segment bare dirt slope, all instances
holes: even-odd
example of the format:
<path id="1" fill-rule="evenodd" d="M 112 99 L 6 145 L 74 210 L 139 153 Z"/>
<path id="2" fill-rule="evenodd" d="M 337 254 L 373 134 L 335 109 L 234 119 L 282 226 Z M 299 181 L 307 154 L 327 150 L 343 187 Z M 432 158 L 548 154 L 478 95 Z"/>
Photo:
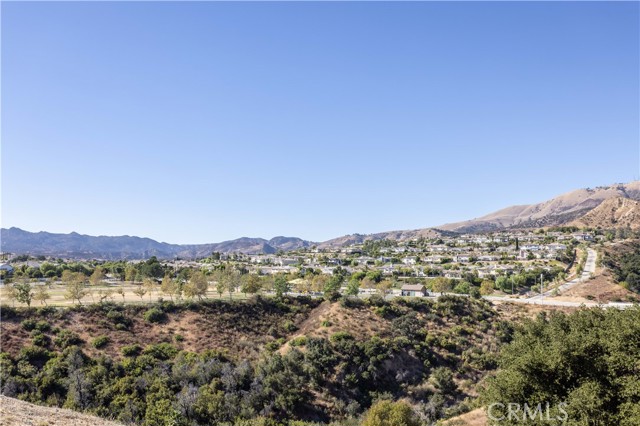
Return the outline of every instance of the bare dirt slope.
<path id="1" fill-rule="evenodd" d="M 64 409 L 40 406 L 0 395 L 0 425 L 3 426 L 121 426 L 121 424 L 109 421 L 99 418 Z"/>
<path id="2" fill-rule="evenodd" d="M 587 300 L 597 301 L 602 303 L 623 301 L 627 301 L 631 298 L 636 298 L 638 295 L 613 282 L 613 278 L 609 270 L 605 270 L 598 274 L 592 279 L 585 282 L 569 290 L 560 297 L 554 298 L 558 300 L 563 300 L 562 297 L 584 298 Z"/>
<path id="3" fill-rule="evenodd" d="M 582 217 L 572 222 L 571 225 L 581 227 L 602 228 L 606 229 L 615 228 L 627 228 L 636 229 L 640 228 L 640 202 L 631 199 L 619 197 L 612 199 L 606 200 L 597 207 L 586 214 Z"/>
<path id="4" fill-rule="evenodd" d="M 484 409 L 480 408 L 472 411 L 459 416 L 457 416 L 444 422 L 443 421 L 443 426 L 488 426 L 488 421 L 487 416 Z"/>

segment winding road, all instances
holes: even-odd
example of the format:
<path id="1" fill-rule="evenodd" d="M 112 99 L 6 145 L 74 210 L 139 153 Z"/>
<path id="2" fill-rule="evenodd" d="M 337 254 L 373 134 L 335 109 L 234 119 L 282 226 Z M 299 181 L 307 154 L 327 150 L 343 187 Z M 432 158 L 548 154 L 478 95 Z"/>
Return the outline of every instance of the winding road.
<path id="1" fill-rule="evenodd" d="M 578 284 L 584 282 L 589 279 L 596 269 L 596 264 L 597 252 L 589 247 L 587 250 L 587 258 L 584 267 L 583 271 L 580 276 L 557 287 L 558 294 L 561 294 Z M 540 294 L 534 296 L 528 299 L 536 300 L 540 300 L 552 295 L 552 293 L 557 289 L 553 289 Z"/>

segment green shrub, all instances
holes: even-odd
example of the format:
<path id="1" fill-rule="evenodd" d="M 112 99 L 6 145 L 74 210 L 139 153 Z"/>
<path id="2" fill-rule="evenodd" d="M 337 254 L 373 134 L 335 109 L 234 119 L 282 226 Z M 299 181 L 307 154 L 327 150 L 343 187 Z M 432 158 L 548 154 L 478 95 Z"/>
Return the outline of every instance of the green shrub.
<path id="1" fill-rule="evenodd" d="M 155 307 L 153 307 L 145 312 L 143 316 L 144 318 L 147 322 L 156 323 L 162 322 L 166 320 L 166 313 L 160 309 Z"/>
<path id="2" fill-rule="evenodd" d="M 42 332 L 44 332 L 43 333 L 51 330 L 51 326 L 47 321 L 43 320 L 36 322 L 35 329 Z"/>
<path id="3" fill-rule="evenodd" d="M 368 299 L 366 299 L 367 303 L 371 306 L 381 307 L 386 305 L 388 303 L 387 302 L 382 296 L 378 294 L 373 294 L 375 295 L 371 295 Z"/>
<path id="4" fill-rule="evenodd" d="M 79 335 L 71 331 L 67 330 L 61 330 L 54 341 L 55 344 L 61 348 L 64 349 L 71 346 L 80 344 L 83 342 Z"/>
<path id="5" fill-rule="evenodd" d="M 30 331 L 34 330 L 37 324 L 36 320 L 32 319 L 26 319 L 21 322 L 21 325 L 25 330 Z"/>
<path id="6" fill-rule="evenodd" d="M 266 349 L 271 352 L 277 351 L 284 343 L 284 338 L 280 338 L 273 341 L 268 342 L 265 346 Z"/>
<path id="7" fill-rule="evenodd" d="M 177 342 L 181 342 L 185 340 L 184 336 L 181 335 L 181 334 L 177 334 L 174 336 L 174 340 Z"/>
<path id="8" fill-rule="evenodd" d="M 144 349 L 143 354 L 148 355 L 160 360 L 167 360 L 173 358 L 179 351 L 178 349 L 169 343 L 164 342 L 159 344 L 149 345 Z"/>
<path id="9" fill-rule="evenodd" d="M 434 369 L 430 377 L 430 380 L 435 387 L 444 394 L 447 395 L 454 393 L 457 388 L 457 386 L 453 379 L 453 372 L 449 368 L 445 367 L 439 367 Z"/>
<path id="10" fill-rule="evenodd" d="M 298 330 L 298 328 L 293 322 L 289 320 L 290 321 L 285 321 L 285 323 L 283 325 L 283 329 L 287 332 L 294 332 Z"/>
<path id="11" fill-rule="evenodd" d="M 136 356 L 140 354 L 142 350 L 141 346 L 137 344 L 130 344 L 132 345 L 127 345 L 122 347 L 121 349 L 121 353 L 125 356 L 129 357 L 134 356 Z"/>
<path id="12" fill-rule="evenodd" d="M 475 299 L 479 299 L 481 298 L 481 294 L 479 288 L 474 286 L 470 288 L 469 293 L 470 296 Z"/>
<path id="13" fill-rule="evenodd" d="M 335 343 L 336 342 L 338 342 L 346 340 L 353 340 L 353 336 L 349 333 L 345 331 L 341 331 L 334 333 L 330 338 L 331 341 Z"/>
<path id="14" fill-rule="evenodd" d="M 345 307 L 346 308 L 358 308 L 364 306 L 365 306 L 365 301 L 359 298 L 355 297 L 347 296 L 345 296 L 341 298 L 340 302 L 341 306 Z"/>
<path id="15" fill-rule="evenodd" d="M 295 347 L 296 346 L 305 346 L 307 342 L 307 337 L 305 336 L 298 336 L 290 341 L 290 345 Z"/>
<path id="16" fill-rule="evenodd" d="M 362 426 L 419 426 L 422 424 L 418 417 L 409 404 L 403 401 L 394 402 L 387 400 L 380 400 L 372 405 L 365 414 Z"/>
<path id="17" fill-rule="evenodd" d="M 108 319 L 113 322 L 118 330 L 124 330 L 128 329 L 131 325 L 132 321 L 121 312 L 114 309 L 108 311 L 107 316 Z"/>
<path id="18" fill-rule="evenodd" d="M 480 402 L 484 405 L 495 404 L 494 412 L 497 418 L 505 415 L 505 421 L 499 424 L 513 425 L 517 423 L 506 419 L 507 404 L 511 402 L 550 401 L 550 413 L 558 413 L 560 407 L 568 413 L 571 424 L 640 425 L 640 412 L 638 408 L 638 345 L 640 333 L 640 310 L 636 307 L 624 310 L 610 309 L 581 309 L 569 314 L 554 312 L 548 315 L 541 315 L 520 325 L 511 343 L 501 350 L 498 362 L 500 369 L 481 390 Z"/>
<path id="19" fill-rule="evenodd" d="M 330 327 L 332 324 L 332 322 L 328 320 L 324 320 L 321 322 L 321 326 L 324 327 Z"/>
<path id="20" fill-rule="evenodd" d="M 103 347 L 107 345 L 109 341 L 110 340 L 108 336 L 101 336 L 94 338 L 91 345 L 98 349 Z"/>
<path id="21" fill-rule="evenodd" d="M 47 346 L 50 340 L 48 337 L 41 332 L 37 330 L 33 330 L 32 335 L 32 339 L 33 345 L 43 347 Z"/>

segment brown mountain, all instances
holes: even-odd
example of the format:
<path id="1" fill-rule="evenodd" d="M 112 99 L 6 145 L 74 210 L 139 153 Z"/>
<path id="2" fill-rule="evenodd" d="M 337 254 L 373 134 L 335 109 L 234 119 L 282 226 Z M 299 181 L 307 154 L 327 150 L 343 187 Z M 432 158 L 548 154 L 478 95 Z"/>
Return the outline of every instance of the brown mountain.
<path id="1" fill-rule="evenodd" d="M 563 194 L 550 200 L 537 204 L 512 206 L 478 218 L 462 222 L 448 224 L 438 227 L 439 229 L 463 233 L 495 231 L 508 228 L 530 228 L 562 225 L 567 224 L 583 216 L 598 206 L 604 201 L 619 198 L 640 201 L 640 181 L 635 181 L 627 184 L 618 184 L 594 188 L 581 189 Z"/>
<path id="2" fill-rule="evenodd" d="M 640 202 L 628 198 L 618 197 L 603 201 L 600 205 L 590 211 L 583 216 L 569 223 L 574 226 L 583 227 L 609 229 L 612 228 L 623 228 L 640 229 Z"/>

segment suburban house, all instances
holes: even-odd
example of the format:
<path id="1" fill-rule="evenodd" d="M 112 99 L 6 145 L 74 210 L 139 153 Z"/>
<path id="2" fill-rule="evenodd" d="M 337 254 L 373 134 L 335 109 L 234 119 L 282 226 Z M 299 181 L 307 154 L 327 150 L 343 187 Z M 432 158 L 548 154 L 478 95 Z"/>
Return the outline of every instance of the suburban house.
<path id="1" fill-rule="evenodd" d="M 427 296 L 427 291 L 425 286 L 421 284 L 406 284 L 401 287 L 401 295 L 404 296 L 423 297 Z"/>

